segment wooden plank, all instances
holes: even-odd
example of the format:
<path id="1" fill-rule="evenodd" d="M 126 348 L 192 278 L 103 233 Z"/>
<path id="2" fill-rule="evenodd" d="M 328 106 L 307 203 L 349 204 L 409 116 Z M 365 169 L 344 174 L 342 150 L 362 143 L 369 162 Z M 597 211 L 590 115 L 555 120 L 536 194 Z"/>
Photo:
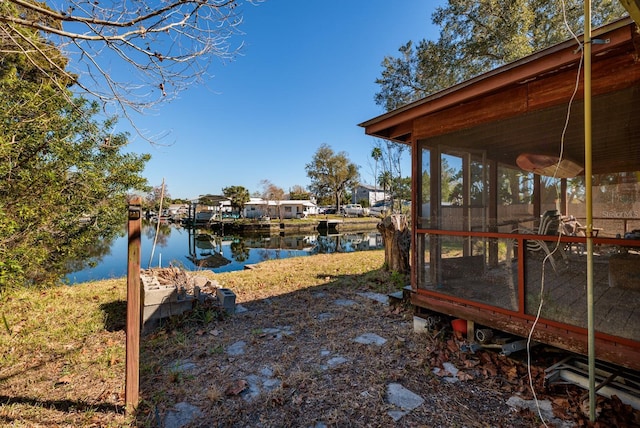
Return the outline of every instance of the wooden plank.
<path id="1" fill-rule="evenodd" d="M 525 86 L 510 88 L 504 91 L 466 102 L 462 104 L 421 117 L 414 120 L 414 137 L 420 139 L 442 134 L 503 118 L 517 115 L 527 111 L 527 90 Z"/>
<path id="2" fill-rule="evenodd" d="M 630 87 L 640 80 L 640 63 L 636 62 L 631 54 L 625 54 L 603 61 L 595 62 L 592 67 L 592 95 L 596 96 L 602 94 L 612 92 Z M 577 67 L 577 63 L 576 66 L 563 72 L 545 78 L 532 81 L 528 83 L 528 110 L 536 110 L 559 104 L 565 104 L 572 95 L 575 88 Z M 581 77 L 575 97 L 576 101 L 583 98 L 583 81 Z"/>

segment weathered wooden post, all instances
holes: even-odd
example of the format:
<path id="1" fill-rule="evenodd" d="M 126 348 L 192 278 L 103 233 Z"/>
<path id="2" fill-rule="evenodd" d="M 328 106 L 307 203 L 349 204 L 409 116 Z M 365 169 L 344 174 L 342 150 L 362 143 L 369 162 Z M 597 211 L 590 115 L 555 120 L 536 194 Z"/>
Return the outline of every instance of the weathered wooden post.
<path id="1" fill-rule="evenodd" d="M 411 234 L 406 217 L 405 215 L 397 214 L 393 214 L 386 217 L 377 225 L 377 229 L 381 232 L 383 240 L 385 255 L 385 269 L 405 274 L 410 272 L 409 256 L 410 254 Z"/>
<path id="2" fill-rule="evenodd" d="M 141 201 L 139 197 L 135 197 L 130 200 L 128 211 L 128 259 L 127 282 L 127 308 L 126 331 L 126 367 L 125 390 L 126 413 L 132 412 L 137 408 L 139 400 L 139 357 L 141 317 L 140 284 L 141 230 Z"/>

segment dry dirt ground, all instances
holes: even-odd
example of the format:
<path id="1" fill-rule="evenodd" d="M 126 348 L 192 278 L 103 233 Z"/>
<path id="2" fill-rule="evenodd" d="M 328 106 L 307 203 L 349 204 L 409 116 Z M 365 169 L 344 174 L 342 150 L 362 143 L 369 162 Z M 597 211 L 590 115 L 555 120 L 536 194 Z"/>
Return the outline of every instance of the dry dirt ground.
<path id="1" fill-rule="evenodd" d="M 415 334 L 413 326 L 413 310 L 405 304 L 387 304 L 378 300 L 394 289 L 364 288 L 361 283 L 337 280 L 280 295 L 253 297 L 249 295 L 238 296 L 239 312 L 229 317 L 217 309 L 204 304 L 189 315 L 173 321 L 143 338 L 141 357 L 141 402 L 135 423 L 140 426 L 241 427 L 449 427 L 640 426 L 639 413 L 615 399 L 598 399 L 598 423 L 590 424 L 581 400 L 584 390 L 571 386 L 556 387 L 550 391 L 543 386 L 544 369 L 564 355 L 540 347 L 532 349 L 530 369 L 537 399 L 553 408 L 541 418 L 537 410 L 517 409 L 506 403 L 514 397 L 532 401 L 525 351 L 506 357 L 492 351 L 462 352 L 465 342 L 462 336 L 451 331 L 449 320 L 445 320 L 427 333 Z M 410 391 L 408 404 L 396 403 L 389 393 L 397 389 Z"/>

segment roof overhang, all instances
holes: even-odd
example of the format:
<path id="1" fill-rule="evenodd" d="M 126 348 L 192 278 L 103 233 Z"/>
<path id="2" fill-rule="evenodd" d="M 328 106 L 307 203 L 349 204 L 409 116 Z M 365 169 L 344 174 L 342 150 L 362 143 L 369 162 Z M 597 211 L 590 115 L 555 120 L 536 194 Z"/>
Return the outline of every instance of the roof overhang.
<path id="1" fill-rule="evenodd" d="M 486 151 L 488 158 L 515 166 L 518 155 L 524 152 L 549 154 L 558 153 L 559 142 L 563 135 L 568 150 L 565 154 L 578 163 L 584 162 L 583 143 L 582 84 L 576 91 L 569 118 L 570 126 L 563 131 L 577 79 L 582 79 L 578 73 L 581 63 L 581 55 L 575 40 L 569 40 L 504 66 L 362 123 L 366 134 L 408 144 L 414 141 L 427 141 L 427 145 L 439 144 L 454 148 Z M 594 168 L 594 173 L 605 170 L 637 170 L 640 156 L 640 86 L 639 37 L 636 26 L 629 17 L 594 30 L 591 37 L 603 43 L 593 43 L 592 70 L 592 91 L 594 98 L 594 160 L 598 154 L 601 163 Z"/>

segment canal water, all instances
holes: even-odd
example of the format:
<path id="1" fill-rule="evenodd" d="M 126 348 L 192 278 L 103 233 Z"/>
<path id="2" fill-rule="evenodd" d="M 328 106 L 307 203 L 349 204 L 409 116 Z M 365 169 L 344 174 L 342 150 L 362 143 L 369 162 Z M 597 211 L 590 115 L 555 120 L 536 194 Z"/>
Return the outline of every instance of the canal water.
<path id="1" fill-rule="evenodd" d="M 216 272 L 226 272 L 244 269 L 244 265 L 257 263 L 268 260 L 328 253 L 361 251 L 383 248 L 381 234 L 375 230 L 322 235 L 316 232 L 305 234 L 287 235 L 259 235 L 243 236 L 239 235 L 219 236 L 206 229 L 192 229 L 170 224 L 162 224 L 156 238 L 156 224 L 145 224 L 142 229 L 141 250 L 141 268 L 176 266 L 182 267 L 188 270 L 210 270 Z M 125 277 L 127 272 L 128 237 L 124 234 L 113 241 L 110 247 L 110 252 L 97 261 L 93 267 L 71 273 L 65 279 L 71 284 L 102 279 Z"/>

